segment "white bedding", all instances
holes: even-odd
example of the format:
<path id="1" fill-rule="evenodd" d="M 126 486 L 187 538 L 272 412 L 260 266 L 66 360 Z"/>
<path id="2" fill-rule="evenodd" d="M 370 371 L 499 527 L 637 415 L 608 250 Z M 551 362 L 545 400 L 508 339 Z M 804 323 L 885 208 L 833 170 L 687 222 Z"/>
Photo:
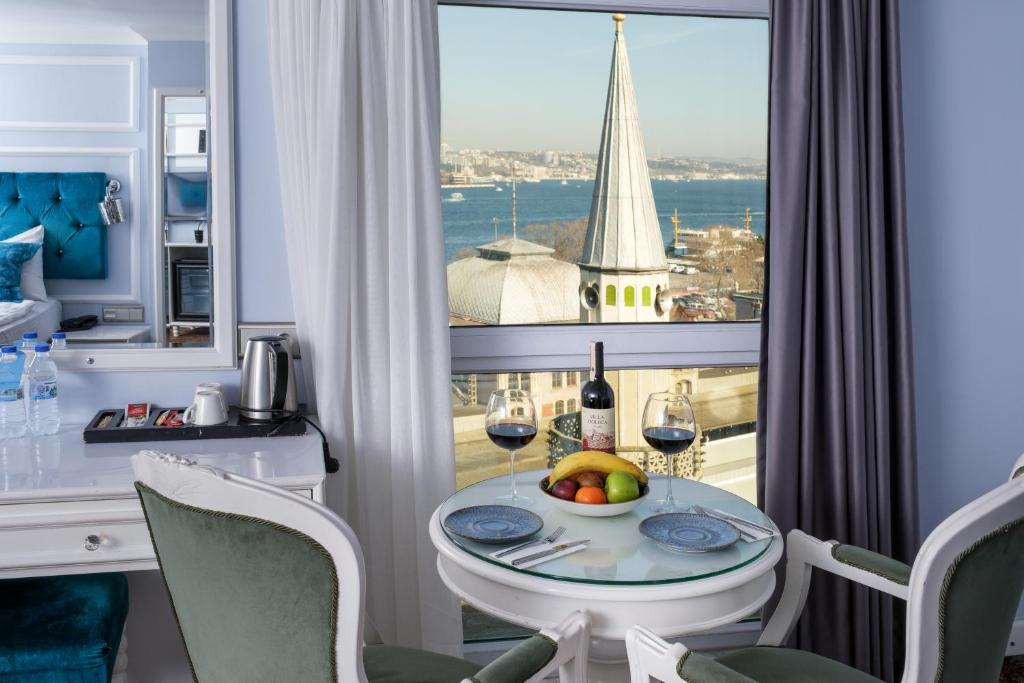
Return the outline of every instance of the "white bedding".
<path id="1" fill-rule="evenodd" d="M 31 331 L 37 331 L 40 340 L 45 342 L 53 332 L 59 329 L 62 312 L 62 307 L 59 301 L 51 298 L 45 301 L 25 300 L 17 303 L 9 302 L 0 302 L 0 344 L 12 344 L 26 332 Z"/>

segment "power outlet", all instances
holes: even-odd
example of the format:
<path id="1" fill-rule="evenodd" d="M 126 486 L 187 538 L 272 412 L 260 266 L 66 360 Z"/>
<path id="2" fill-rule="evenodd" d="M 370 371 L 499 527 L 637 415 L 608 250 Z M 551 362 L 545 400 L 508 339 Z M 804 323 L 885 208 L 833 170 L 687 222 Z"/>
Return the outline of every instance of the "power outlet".
<path id="1" fill-rule="evenodd" d="M 291 350 L 293 358 L 300 358 L 300 346 L 294 323 L 239 323 L 238 328 L 238 354 L 239 358 L 243 357 L 247 341 L 253 337 L 273 335 L 287 335 L 291 344 Z"/>
<path id="2" fill-rule="evenodd" d="M 102 321 L 105 323 L 121 323 L 144 322 L 144 307 L 140 305 L 112 305 L 110 306 L 102 306 Z"/>

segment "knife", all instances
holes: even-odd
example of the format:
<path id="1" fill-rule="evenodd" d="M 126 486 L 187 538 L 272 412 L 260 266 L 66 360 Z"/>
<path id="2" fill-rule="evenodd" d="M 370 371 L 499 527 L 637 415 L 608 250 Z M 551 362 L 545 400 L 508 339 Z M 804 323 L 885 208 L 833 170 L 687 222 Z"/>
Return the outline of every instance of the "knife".
<path id="1" fill-rule="evenodd" d="M 511 561 L 511 566 L 519 566 L 526 563 L 552 555 L 556 554 L 568 549 L 589 543 L 589 539 L 576 541 L 560 544 L 552 548 Z"/>
<path id="2" fill-rule="evenodd" d="M 773 530 L 750 521 L 719 510 L 712 510 L 704 508 L 700 506 L 692 506 L 708 516 L 716 517 L 728 522 L 745 525 L 756 530 L 766 534 L 775 535 Z"/>

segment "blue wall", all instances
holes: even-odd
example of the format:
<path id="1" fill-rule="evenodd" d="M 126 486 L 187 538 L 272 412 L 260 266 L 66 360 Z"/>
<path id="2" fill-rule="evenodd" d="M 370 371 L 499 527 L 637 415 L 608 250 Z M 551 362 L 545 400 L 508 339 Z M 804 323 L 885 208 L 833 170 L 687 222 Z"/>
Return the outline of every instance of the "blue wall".
<path id="1" fill-rule="evenodd" d="M 243 322 L 285 322 L 294 320 L 285 256 L 286 247 L 279 193 L 268 56 L 265 8 L 263 2 L 236 2 L 235 7 L 235 157 L 237 292 L 238 319 Z M 68 421 L 84 421 L 102 407 L 122 405 L 130 401 L 146 401 L 166 405 L 187 401 L 200 381 L 219 381 L 227 387 L 229 400 L 237 401 L 239 374 L 237 370 L 219 371 L 121 372 L 65 373 L 62 377 L 62 409 Z"/>
<path id="2" fill-rule="evenodd" d="M 1005 480 L 1015 459 L 1024 449 L 1024 230 L 1019 203 L 1024 187 L 1024 139 L 1019 112 L 1024 111 L 1024 45 L 1019 36 L 1024 20 L 1024 4 L 1015 0 L 902 0 L 903 89 L 909 217 L 922 533 L 927 533 L 951 512 Z"/>

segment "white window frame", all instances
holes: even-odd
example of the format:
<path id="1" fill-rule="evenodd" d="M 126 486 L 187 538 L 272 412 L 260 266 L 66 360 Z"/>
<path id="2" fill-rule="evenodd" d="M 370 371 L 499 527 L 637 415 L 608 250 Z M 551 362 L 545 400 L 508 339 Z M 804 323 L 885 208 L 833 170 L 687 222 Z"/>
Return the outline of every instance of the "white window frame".
<path id="1" fill-rule="evenodd" d="M 460 326 L 450 327 L 452 374 L 520 372 L 549 372 L 588 368 L 590 341 L 604 341 L 606 367 L 610 369 L 647 368 L 680 368 L 759 365 L 760 357 L 760 322 L 688 323 Z M 530 9 L 549 9 L 682 15 L 695 15 L 707 17 L 768 19 L 769 0 L 567 0 L 439 0 L 439 4 Z M 700 649 L 708 649 L 753 645 L 760 630 L 760 624 L 749 620 L 700 635 Z M 490 643 L 487 648 L 504 650 L 504 643 Z"/>

